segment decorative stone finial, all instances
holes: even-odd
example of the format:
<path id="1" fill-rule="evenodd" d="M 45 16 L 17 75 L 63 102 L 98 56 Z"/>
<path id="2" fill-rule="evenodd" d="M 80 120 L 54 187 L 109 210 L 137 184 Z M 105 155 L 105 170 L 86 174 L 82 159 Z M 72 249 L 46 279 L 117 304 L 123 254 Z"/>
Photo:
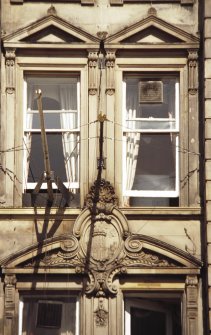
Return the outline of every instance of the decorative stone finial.
<path id="1" fill-rule="evenodd" d="M 157 11 L 154 7 L 150 7 L 148 11 L 148 15 L 150 16 L 151 15 L 157 16 Z"/>
<path id="2" fill-rule="evenodd" d="M 47 14 L 50 15 L 57 15 L 57 13 L 55 8 L 52 4 L 47 11 Z"/>

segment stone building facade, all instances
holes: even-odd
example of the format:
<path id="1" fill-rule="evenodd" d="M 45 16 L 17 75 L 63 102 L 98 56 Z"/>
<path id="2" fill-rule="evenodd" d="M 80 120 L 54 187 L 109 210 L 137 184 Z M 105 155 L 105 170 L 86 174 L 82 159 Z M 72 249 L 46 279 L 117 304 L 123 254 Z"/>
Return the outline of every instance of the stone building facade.
<path id="1" fill-rule="evenodd" d="M 209 117 L 209 36 L 209 21 L 210 1 L 200 2 L 196 0 L 136 0 L 86 0 L 64 1 L 4 0 L 1 4 L 2 49 L 1 54 L 1 126 L 0 223 L 1 227 L 0 260 L 1 269 L 0 304 L 0 333 L 6 335 L 109 335 L 133 335 L 140 334 L 185 335 L 209 334 L 209 313 L 208 288 L 210 284 L 207 259 L 209 251 Z M 203 93 L 204 72 L 206 89 Z"/>

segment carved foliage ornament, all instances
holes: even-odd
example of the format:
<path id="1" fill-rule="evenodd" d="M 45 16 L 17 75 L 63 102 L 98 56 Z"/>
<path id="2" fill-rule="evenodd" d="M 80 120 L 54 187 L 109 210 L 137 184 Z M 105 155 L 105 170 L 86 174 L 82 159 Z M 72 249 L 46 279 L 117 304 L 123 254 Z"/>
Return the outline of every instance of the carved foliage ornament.
<path id="1" fill-rule="evenodd" d="M 95 322 L 97 327 L 106 327 L 108 322 L 108 311 L 105 309 L 104 304 L 104 298 L 100 297 L 98 300 L 98 307 L 95 311 Z"/>

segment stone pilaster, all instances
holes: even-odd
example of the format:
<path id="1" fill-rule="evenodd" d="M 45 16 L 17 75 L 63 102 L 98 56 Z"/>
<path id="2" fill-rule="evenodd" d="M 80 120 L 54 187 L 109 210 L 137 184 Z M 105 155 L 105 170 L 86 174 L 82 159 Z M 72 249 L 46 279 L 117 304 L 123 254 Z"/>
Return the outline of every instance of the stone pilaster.
<path id="1" fill-rule="evenodd" d="M 188 154 L 188 163 L 189 193 L 189 197 L 188 202 L 190 206 L 198 206 L 199 204 L 198 190 L 199 180 L 199 163 L 198 156 L 199 150 L 198 127 L 198 121 L 197 123 L 198 117 L 198 50 L 194 49 L 190 49 L 188 52 L 188 103 L 189 110 L 188 117 L 189 130 L 188 134 L 189 138 L 188 142 L 189 144 L 189 150 L 192 154 Z"/>
<path id="2" fill-rule="evenodd" d="M 7 335 L 13 335 L 16 333 L 15 326 L 15 294 L 16 284 L 17 280 L 15 275 L 11 274 L 12 275 L 6 275 L 4 280 L 5 286 L 5 315 L 4 330 L 4 334 Z"/>
<path id="3" fill-rule="evenodd" d="M 187 296 L 186 305 L 186 309 L 187 329 L 187 335 L 197 335 L 198 333 L 198 280 L 196 276 L 192 276 L 188 275 L 186 278 L 186 298 Z"/>

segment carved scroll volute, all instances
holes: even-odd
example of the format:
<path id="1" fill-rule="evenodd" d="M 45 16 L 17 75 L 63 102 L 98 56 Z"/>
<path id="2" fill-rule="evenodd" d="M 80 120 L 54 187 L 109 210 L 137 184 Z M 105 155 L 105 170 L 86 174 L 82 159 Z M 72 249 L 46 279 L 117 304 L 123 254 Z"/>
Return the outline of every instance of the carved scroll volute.
<path id="1" fill-rule="evenodd" d="M 115 51 L 113 50 L 107 50 L 106 55 L 106 76 L 107 80 L 106 85 L 106 93 L 109 95 L 113 95 L 115 91 L 114 71 L 115 65 L 115 59 L 116 59 L 115 55 Z"/>
<path id="2" fill-rule="evenodd" d="M 14 321 L 15 315 L 15 295 L 16 281 L 17 283 L 16 276 L 14 275 L 6 275 L 5 278 L 4 282 L 5 284 L 5 320 L 6 334 L 11 335 L 13 334 Z"/>
<path id="3" fill-rule="evenodd" d="M 96 51 L 89 51 L 88 57 L 89 75 L 89 93 L 90 95 L 94 95 L 97 93 L 97 89 L 98 71 L 98 52 Z"/>
<path id="4" fill-rule="evenodd" d="M 186 289 L 187 303 L 186 307 L 187 321 L 187 335 L 194 335 L 198 334 L 198 281 L 197 276 L 187 276 L 186 279 Z"/>
<path id="5" fill-rule="evenodd" d="M 13 94 L 15 90 L 15 49 L 13 48 L 10 48 L 6 49 L 5 61 L 6 67 L 6 93 L 11 94 Z"/>
<path id="6" fill-rule="evenodd" d="M 198 54 L 197 50 L 189 50 L 188 59 L 189 78 L 189 92 L 191 95 L 195 95 L 197 93 L 198 87 L 198 78 L 197 80 L 198 74 Z"/>

